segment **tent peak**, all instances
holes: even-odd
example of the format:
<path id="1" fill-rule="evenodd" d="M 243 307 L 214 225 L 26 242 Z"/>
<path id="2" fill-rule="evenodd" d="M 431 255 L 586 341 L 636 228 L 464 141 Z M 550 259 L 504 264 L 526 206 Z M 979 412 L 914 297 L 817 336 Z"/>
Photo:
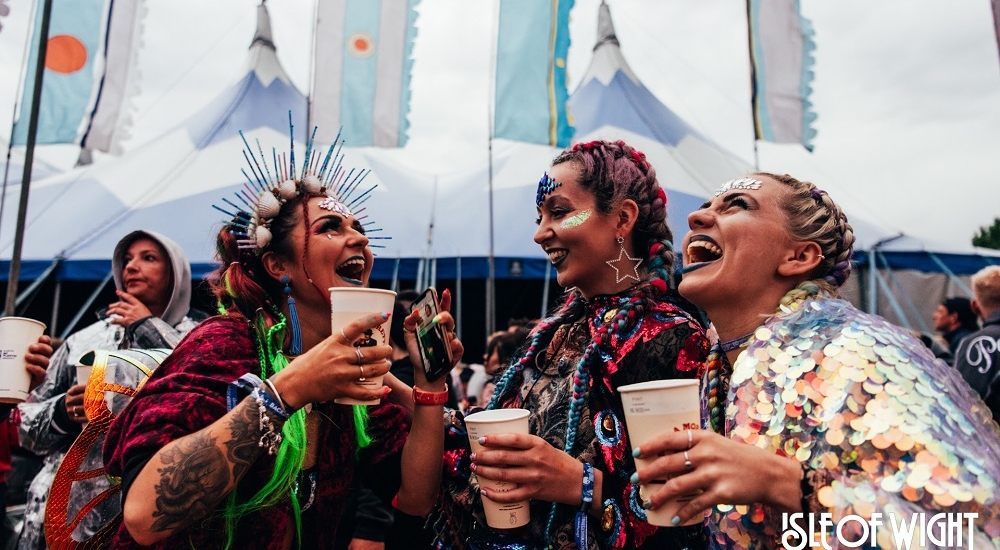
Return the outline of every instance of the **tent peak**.
<path id="1" fill-rule="evenodd" d="M 621 46 L 616 36 L 608 5 L 602 0 L 599 9 L 597 40 L 592 51 L 596 51 L 605 45 L 610 44 L 616 47 Z"/>
<path id="2" fill-rule="evenodd" d="M 594 47 L 591 63 L 579 86 L 582 87 L 588 82 L 595 79 L 607 86 L 617 73 L 621 72 L 635 84 L 639 84 L 639 81 L 628 65 L 620 50 L 620 44 L 616 34 L 610 12 L 610 8 L 607 4 L 602 2 L 599 7 L 598 28 L 597 39 Z"/>
<path id="3" fill-rule="evenodd" d="M 257 23 L 257 28 L 253 39 L 250 46 L 252 50 L 257 44 L 276 52 L 276 47 L 273 41 L 272 36 L 269 13 L 266 7 L 266 0 L 262 0 L 261 4 L 258 6 Z"/>

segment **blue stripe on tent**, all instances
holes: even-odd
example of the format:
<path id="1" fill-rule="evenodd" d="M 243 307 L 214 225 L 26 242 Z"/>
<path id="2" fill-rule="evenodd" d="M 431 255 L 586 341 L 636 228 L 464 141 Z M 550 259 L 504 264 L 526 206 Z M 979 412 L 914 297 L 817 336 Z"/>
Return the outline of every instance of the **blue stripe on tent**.
<path id="1" fill-rule="evenodd" d="M 292 110 L 299 138 L 305 136 L 307 103 L 303 95 L 292 85 L 276 77 L 266 88 L 252 70 L 226 93 L 222 94 L 189 119 L 187 129 L 190 139 L 198 149 L 204 149 L 215 143 L 235 138 L 240 130 L 251 136 L 256 128 L 269 127 L 280 134 L 288 134 L 288 109 Z"/>
<path id="2" fill-rule="evenodd" d="M 662 103 L 641 83 L 635 83 L 619 69 L 607 86 L 596 79 L 592 79 L 574 92 L 570 101 L 570 107 L 574 115 L 576 136 L 584 136 L 606 125 L 618 127 L 675 147 L 686 135 L 699 135 L 696 131 Z M 608 105 L 619 105 L 623 100 L 629 104 L 630 108 L 617 107 L 608 109 Z"/>

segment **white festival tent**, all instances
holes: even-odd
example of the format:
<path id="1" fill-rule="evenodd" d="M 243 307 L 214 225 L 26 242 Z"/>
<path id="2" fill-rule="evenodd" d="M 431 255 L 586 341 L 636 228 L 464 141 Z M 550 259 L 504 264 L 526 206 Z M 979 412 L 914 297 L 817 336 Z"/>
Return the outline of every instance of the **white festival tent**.
<path id="1" fill-rule="evenodd" d="M 259 6 L 257 31 L 249 49 L 247 73 L 235 84 L 173 130 L 128 153 L 32 183 L 23 250 L 22 280 L 29 281 L 51 272 L 57 281 L 106 281 L 110 271 L 110 254 L 120 237 L 138 228 L 162 232 L 177 241 L 190 257 L 194 278 L 201 278 L 215 267 L 214 240 L 224 216 L 211 207 L 243 187 L 243 142 L 237 132 L 242 130 L 254 148 L 258 139 L 266 157 L 288 149 L 289 112 L 293 113 L 297 154 L 305 153 L 307 97 L 294 87 L 277 59 L 266 8 Z M 483 279 L 488 277 L 490 197 L 489 163 L 463 172 L 441 175 L 423 174 L 395 160 L 392 149 L 348 148 L 345 166 L 372 169 L 364 185 L 379 184 L 364 207 L 387 240 L 379 240 L 373 279 Z M 578 134 L 575 140 L 623 139 L 646 153 L 668 193 L 668 218 L 677 240 L 686 230 L 686 217 L 722 182 L 750 171 L 752 167 L 701 135 L 655 98 L 631 71 L 621 53 L 606 4 L 601 6 L 598 38 L 590 68 L 570 99 Z M 499 140 L 493 141 L 492 180 L 495 273 L 497 278 L 549 278 L 552 268 L 532 238 L 535 228 L 533 202 L 537 180 L 559 150 L 545 146 Z M 863 263 L 870 258 L 894 268 L 947 274 L 940 292 L 946 292 L 964 276 L 1000 257 L 978 250 L 930 249 L 927 244 L 851 217 L 860 243 L 858 259 Z M 7 212 L 0 228 L 0 277 L 5 277 L 13 244 L 15 214 Z M 19 185 L 7 188 L 7 205 L 16 204 Z M 887 279 L 880 287 L 891 288 L 894 281 Z M 891 303 L 879 312 L 892 311 Z"/>

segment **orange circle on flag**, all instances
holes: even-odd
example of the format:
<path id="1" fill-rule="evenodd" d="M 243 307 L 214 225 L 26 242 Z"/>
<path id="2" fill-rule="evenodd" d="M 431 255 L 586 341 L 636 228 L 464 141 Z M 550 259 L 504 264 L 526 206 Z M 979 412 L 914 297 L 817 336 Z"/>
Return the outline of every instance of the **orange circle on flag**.
<path id="1" fill-rule="evenodd" d="M 80 70 L 85 64 L 87 60 L 87 50 L 84 44 L 74 36 L 68 35 L 58 35 L 52 37 L 48 40 L 45 64 L 47 69 L 60 73 L 71 73 Z"/>
<path id="2" fill-rule="evenodd" d="M 364 32 L 357 32 L 348 37 L 346 44 L 349 52 L 356 57 L 365 58 L 373 55 L 375 47 L 374 38 L 370 35 Z"/>

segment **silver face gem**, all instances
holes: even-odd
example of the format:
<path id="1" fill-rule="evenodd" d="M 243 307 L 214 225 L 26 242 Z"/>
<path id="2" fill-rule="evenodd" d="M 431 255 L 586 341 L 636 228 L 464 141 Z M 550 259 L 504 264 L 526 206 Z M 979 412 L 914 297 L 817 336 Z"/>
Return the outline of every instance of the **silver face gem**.
<path id="1" fill-rule="evenodd" d="M 758 190 L 762 183 L 762 181 L 747 177 L 728 181 L 719 188 L 714 194 L 714 196 L 718 196 L 723 193 L 734 190 Z"/>

